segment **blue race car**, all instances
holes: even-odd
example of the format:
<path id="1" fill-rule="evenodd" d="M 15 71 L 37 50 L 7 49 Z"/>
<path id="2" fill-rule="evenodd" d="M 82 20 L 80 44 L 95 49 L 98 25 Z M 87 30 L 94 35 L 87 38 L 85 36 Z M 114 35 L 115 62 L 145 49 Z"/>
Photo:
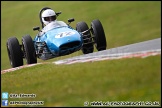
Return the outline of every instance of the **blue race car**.
<path id="1" fill-rule="evenodd" d="M 106 39 L 102 24 L 101 23 L 98 19 L 92 21 L 90 27 L 91 25 L 90 29 L 88 26 L 84 21 L 78 22 L 76 25 L 76 29 L 75 29 L 69 25 L 69 24 L 75 20 L 73 18 L 69 19 L 68 20 L 68 24 L 62 21 L 57 21 L 49 23 L 48 25 L 44 27 L 41 17 L 42 12 L 47 9 L 52 9 L 48 7 L 45 7 L 40 10 L 39 17 L 40 15 L 40 21 L 42 25 L 42 30 L 40 30 L 40 27 L 34 27 L 33 30 L 38 30 L 38 33 L 33 40 L 30 35 L 26 35 L 22 37 L 22 45 L 20 45 L 17 38 L 15 37 L 10 37 L 7 41 L 7 50 L 11 66 L 14 68 L 15 67 L 22 66 L 23 64 L 23 58 L 25 58 L 28 65 L 29 64 L 37 63 L 37 58 L 44 60 L 46 60 L 60 56 L 62 56 L 70 54 L 77 51 L 82 50 L 83 54 L 93 53 L 94 49 L 94 44 L 96 45 L 95 46 L 98 51 L 105 50 L 107 45 Z M 62 13 L 60 12 L 56 12 L 56 15 L 58 16 Z"/>

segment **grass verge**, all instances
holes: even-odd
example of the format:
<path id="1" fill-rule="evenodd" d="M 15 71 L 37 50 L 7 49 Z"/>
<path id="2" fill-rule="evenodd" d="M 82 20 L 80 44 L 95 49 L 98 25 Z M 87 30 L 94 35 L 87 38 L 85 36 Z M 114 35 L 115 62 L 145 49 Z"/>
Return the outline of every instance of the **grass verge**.
<path id="1" fill-rule="evenodd" d="M 63 65 L 45 64 L 18 70 L 10 73 L 2 74 L 1 77 L 1 91 L 4 92 L 15 93 L 19 94 L 20 93 L 24 93 L 28 94 L 33 93 L 37 95 L 35 99 L 27 98 L 21 99 L 9 98 L 10 102 L 12 100 L 17 101 L 15 100 L 34 101 L 44 101 L 44 106 L 84 106 L 84 102 L 87 101 L 91 102 L 94 101 L 149 101 L 153 102 L 156 101 L 161 103 L 161 55 L 158 56 L 154 56 L 141 59 L 142 58 L 134 58 L 117 60 L 103 61 L 95 62 L 81 63 L 70 65 Z"/>

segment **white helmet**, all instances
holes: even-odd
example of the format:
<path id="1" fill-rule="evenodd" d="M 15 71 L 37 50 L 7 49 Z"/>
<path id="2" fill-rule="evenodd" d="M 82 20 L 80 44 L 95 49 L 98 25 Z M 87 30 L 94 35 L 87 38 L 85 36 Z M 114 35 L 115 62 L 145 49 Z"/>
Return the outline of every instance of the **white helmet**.
<path id="1" fill-rule="evenodd" d="M 56 20 L 56 13 L 52 10 L 50 9 L 46 9 L 48 10 L 43 11 L 42 16 L 42 20 L 45 25 L 49 24 L 51 22 Z"/>

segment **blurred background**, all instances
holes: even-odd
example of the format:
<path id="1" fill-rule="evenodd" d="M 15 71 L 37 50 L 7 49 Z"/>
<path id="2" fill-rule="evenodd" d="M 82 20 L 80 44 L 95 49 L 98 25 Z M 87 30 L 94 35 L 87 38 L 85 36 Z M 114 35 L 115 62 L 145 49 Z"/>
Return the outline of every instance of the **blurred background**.
<path id="1" fill-rule="evenodd" d="M 77 22 L 84 21 L 90 26 L 92 20 L 99 19 L 103 25 L 106 36 L 107 42 L 107 49 L 120 46 L 138 42 L 147 40 L 161 37 L 161 3 L 157 1 L 83 1 L 27 1 L 1 1 L 1 70 L 6 69 L 11 67 L 9 63 L 6 46 L 6 42 L 8 38 L 12 36 L 16 36 L 21 44 L 21 39 L 23 35 L 30 34 L 34 38 L 38 32 L 31 29 L 36 26 L 41 26 L 39 18 L 39 12 L 42 8 L 47 6 L 51 8 L 57 12 L 62 11 L 62 14 L 58 18 L 58 20 L 61 20 L 67 23 L 68 18 L 75 18 L 75 21 L 70 25 L 75 29 Z M 53 59 L 48 61 L 60 60 L 61 58 L 65 58 L 74 56 L 82 54 L 82 51 L 67 56 Z"/>
<path id="2" fill-rule="evenodd" d="M 161 105 L 161 55 L 155 56 L 144 58 L 135 58 L 116 60 L 110 60 L 94 62 L 80 63 L 69 65 L 55 65 L 51 63 L 47 64 L 38 65 L 31 67 L 22 69 L 12 72 L 1 74 L 1 91 L 11 93 L 24 93 L 28 94 L 33 93 L 38 96 L 35 98 L 9 98 L 9 101 L 13 100 L 36 101 L 45 101 L 44 106 L 84 106 L 84 102 L 103 101 L 105 102 L 110 101 L 131 101 L 138 102 L 143 101 L 148 103 L 153 102 L 159 102 Z M 161 1 L 1 1 L 1 70 L 11 68 L 7 53 L 6 43 L 8 38 L 12 36 L 16 36 L 21 44 L 21 37 L 29 33 L 33 39 L 38 32 L 33 30 L 33 27 L 37 26 L 41 26 L 39 18 L 39 11 L 44 7 L 49 7 L 57 12 L 62 11 L 62 15 L 59 15 L 58 20 L 61 20 L 67 23 L 69 18 L 75 18 L 75 21 L 70 24 L 73 28 L 76 28 L 76 24 L 81 21 L 85 21 L 90 28 L 91 21 L 95 19 L 99 19 L 103 26 L 106 35 L 107 43 L 107 49 L 135 43 L 149 40 L 159 38 L 161 37 Z M 55 58 L 45 61 L 38 59 L 38 62 L 51 62 L 75 56 L 82 55 L 81 50 L 72 54 L 65 56 Z"/>

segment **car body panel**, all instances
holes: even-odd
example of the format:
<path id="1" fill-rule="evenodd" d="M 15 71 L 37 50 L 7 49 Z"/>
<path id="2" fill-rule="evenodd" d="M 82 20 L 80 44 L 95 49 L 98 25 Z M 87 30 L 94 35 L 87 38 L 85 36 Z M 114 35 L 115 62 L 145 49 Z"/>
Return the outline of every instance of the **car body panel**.
<path id="1" fill-rule="evenodd" d="M 41 59 L 47 59 L 52 58 L 57 56 L 66 55 L 72 53 L 81 49 L 83 42 L 82 38 L 81 33 L 80 33 L 74 29 L 69 26 L 59 26 L 61 27 L 51 28 L 53 29 L 48 29 L 48 31 L 46 31 L 47 29 L 46 30 L 42 29 L 42 33 L 40 33 L 34 38 L 34 42 L 35 48 L 37 53 L 40 53 L 40 52 L 39 52 L 41 48 L 44 48 L 41 52 L 40 56 Z M 40 49 L 39 47 L 40 45 L 41 47 Z"/>

